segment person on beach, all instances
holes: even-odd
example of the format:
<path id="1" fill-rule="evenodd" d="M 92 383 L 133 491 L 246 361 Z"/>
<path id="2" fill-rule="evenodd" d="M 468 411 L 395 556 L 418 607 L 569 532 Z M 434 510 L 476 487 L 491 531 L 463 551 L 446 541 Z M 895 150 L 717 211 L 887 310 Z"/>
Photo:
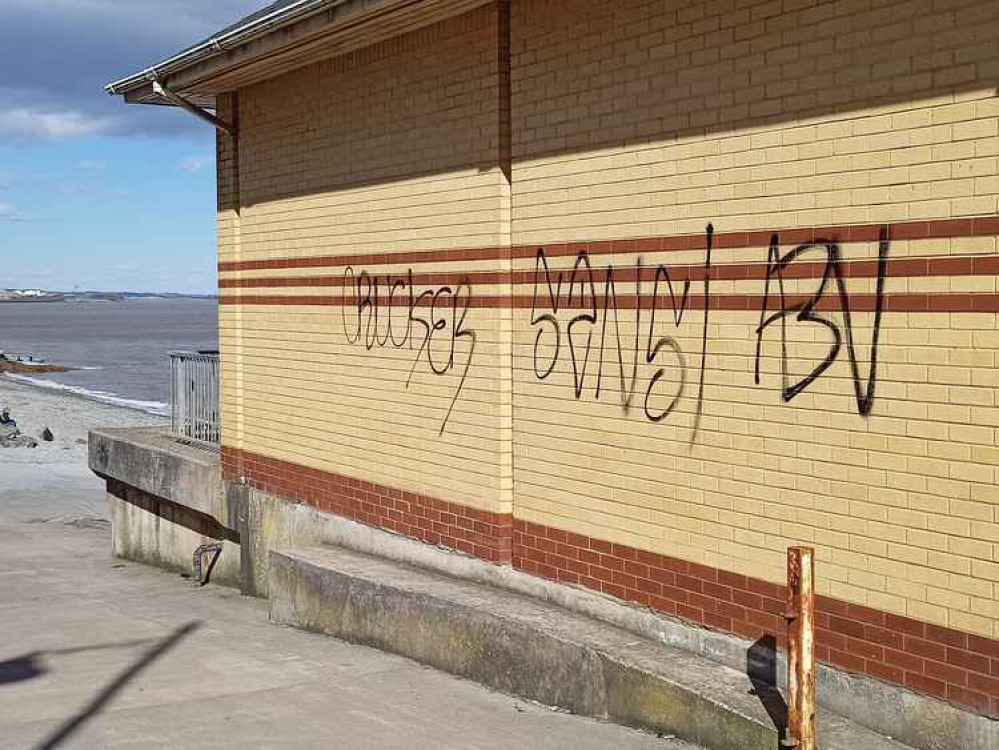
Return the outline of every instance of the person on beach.
<path id="1" fill-rule="evenodd" d="M 0 415 L 0 425 L 13 427 L 16 428 L 17 424 L 15 420 L 10 416 L 8 407 L 4 407 Z"/>

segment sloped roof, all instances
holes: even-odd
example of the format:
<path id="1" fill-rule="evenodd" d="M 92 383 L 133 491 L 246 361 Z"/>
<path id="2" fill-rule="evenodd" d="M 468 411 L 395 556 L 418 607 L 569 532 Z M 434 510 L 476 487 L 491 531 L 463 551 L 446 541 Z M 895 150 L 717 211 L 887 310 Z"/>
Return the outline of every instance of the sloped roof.
<path id="1" fill-rule="evenodd" d="M 106 86 L 108 93 L 121 96 L 133 103 L 164 104 L 168 101 L 157 93 L 153 81 L 169 87 L 176 94 L 199 106 L 212 107 L 218 94 L 269 78 L 317 60 L 326 59 L 487 4 L 493 0 L 277 0 L 178 53 Z"/>
<path id="2" fill-rule="evenodd" d="M 269 15 L 294 5 L 298 3 L 298 0 L 277 0 L 225 27 L 218 30 L 209 36 L 186 48 L 178 54 L 182 54 L 211 42 L 212 39 L 220 37 L 245 26 L 253 23 Z"/>

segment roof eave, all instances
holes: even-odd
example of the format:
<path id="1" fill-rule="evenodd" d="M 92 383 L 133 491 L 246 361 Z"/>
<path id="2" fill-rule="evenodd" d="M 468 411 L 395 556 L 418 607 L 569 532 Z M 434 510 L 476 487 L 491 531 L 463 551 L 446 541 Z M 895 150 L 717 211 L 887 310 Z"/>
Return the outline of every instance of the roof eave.
<path id="1" fill-rule="evenodd" d="M 319 13 L 358 0 L 299 0 L 272 13 L 232 29 L 226 33 L 214 36 L 202 43 L 140 71 L 108 84 L 105 88 L 108 94 L 125 96 L 129 100 L 128 95 L 142 88 L 150 87 L 152 83 L 183 71 L 198 63 L 223 55 L 228 51 L 285 27 L 309 18 Z M 371 0 L 361 0 L 361 4 L 368 4 Z"/>
<path id="2" fill-rule="evenodd" d="M 166 104 L 152 89 L 154 80 L 169 85 L 173 91 L 201 107 L 214 107 L 216 96 L 268 79 L 318 60 L 327 59 L 407 32 L 490 3 L 495 0 L 313 0 L 313 11 L 305 14 L 303 6 L 295 17 L 275 17 L 268 28 L 249 30 L 234 43 L 231 39 L 209 53 L 195 54 L 202 45 L 127 78 L 109 85 L 109 93 L 122 95 L 128 103 Z"/>

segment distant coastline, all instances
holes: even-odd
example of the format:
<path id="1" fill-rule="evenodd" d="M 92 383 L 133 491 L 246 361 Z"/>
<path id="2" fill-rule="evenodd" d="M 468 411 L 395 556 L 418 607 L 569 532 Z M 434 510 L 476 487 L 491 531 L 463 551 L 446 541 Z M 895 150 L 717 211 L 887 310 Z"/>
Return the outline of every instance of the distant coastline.
<path id="1" fill-rule="evenodd" d="M 67 302 L 120 302 L 128 300 L 157 299 L 196 299 L 200 300 L 217 299 L 217 295 L 211 294 L 156 293 L 136 292 L 98 292 L 94 291 L 74 292 L 52 292 L 36 290 L 9 290 L 0 290 L 0 304 L 33 304 Z"/>

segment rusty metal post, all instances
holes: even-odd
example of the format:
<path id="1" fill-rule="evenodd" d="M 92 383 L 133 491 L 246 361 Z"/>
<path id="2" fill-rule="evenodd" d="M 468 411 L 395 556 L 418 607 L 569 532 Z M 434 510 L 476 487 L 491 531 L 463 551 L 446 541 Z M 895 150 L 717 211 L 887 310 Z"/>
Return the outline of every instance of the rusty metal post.
<path id="1" fill-rule="evenodd" d="M 816 750 L 815 709 L 814 628 L 815 620 L 814 571 L 814 549 L 806 547 L 790 547 L 787 553 L 788 596 L 789 600 L 788 621 L 788 735 L 782 744 L 802 750 Z"/>

